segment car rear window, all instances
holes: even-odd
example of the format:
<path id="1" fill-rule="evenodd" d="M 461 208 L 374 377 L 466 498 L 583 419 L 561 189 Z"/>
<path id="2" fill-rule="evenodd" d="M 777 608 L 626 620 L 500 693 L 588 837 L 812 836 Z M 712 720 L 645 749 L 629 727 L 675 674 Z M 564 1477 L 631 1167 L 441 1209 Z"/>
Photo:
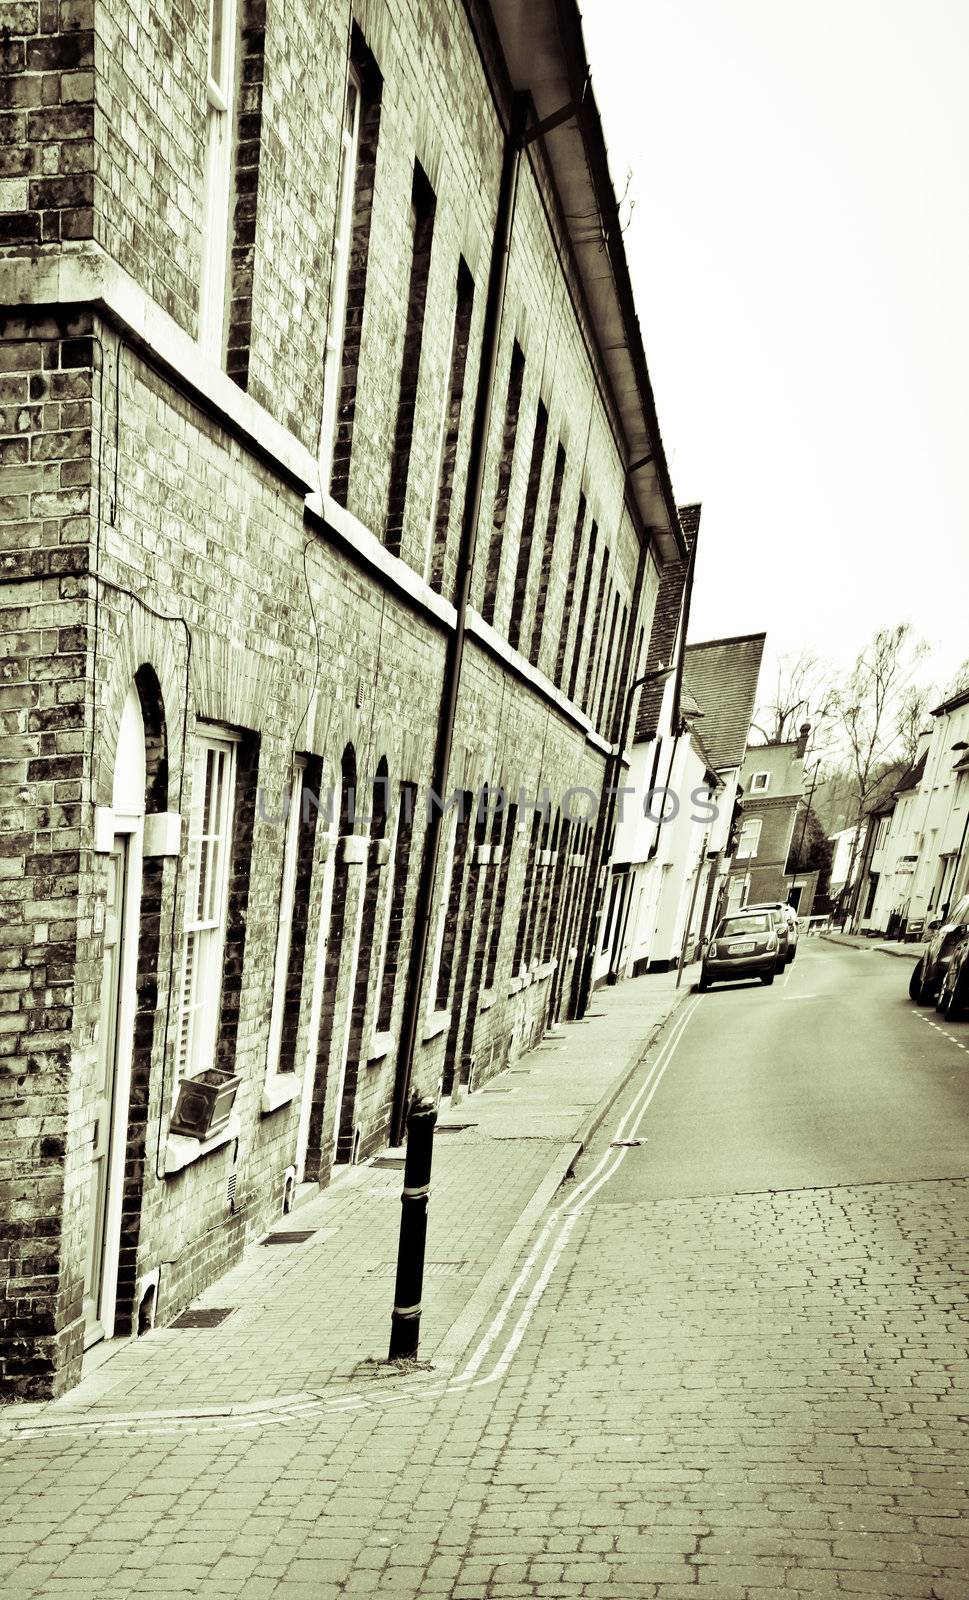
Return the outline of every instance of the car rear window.
<path id="1" fill-rule="evenodd" d="M 728 938 L 739 936 L 748 936 L 755 933 L 763 933 L 769 931 L 771 924 L 770 917 L 766 914 L 739 916 L 726 919 L 722 923 L 717 937 Z"/>

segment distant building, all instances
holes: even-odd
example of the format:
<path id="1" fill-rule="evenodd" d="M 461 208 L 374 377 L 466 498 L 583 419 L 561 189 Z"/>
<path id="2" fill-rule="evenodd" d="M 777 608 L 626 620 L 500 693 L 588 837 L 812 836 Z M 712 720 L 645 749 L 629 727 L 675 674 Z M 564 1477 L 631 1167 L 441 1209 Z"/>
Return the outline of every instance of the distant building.
<path id="1" fill-rule="evenodd" d="M 887 801 L 873 846 L 870 875 L 874 888 L 871 898 L 864 901 L 859 931 L 875 934 L 905 935 L 914 874 L 918 859 L 918 824 L 921 813 L 920 785 L 924 774 L 928 741 L 926 735 L 925 744 L 916 761 L 902 776 L 892 794 L 890 809 Z"/>
<path id="2" fill-rule="evenodd" d="M 965 689 L 932 710 L 933 724 L 927 747 L 914 810 L 917 830 L 916 859 L 911 879 L 911 889 L 903 908 L 907 924 L 923 923 L 945 915 L 950 905 L 965 892 L 969 878 L 969 689 Z"/>
<path id="3" fill-rule="evenodd" d="M 613 873 L 626 875 L 629 910 L 623 939 L 608 950 L 611 972 L 619 976 L 674 966 L 685 949 L 688 957 L 709 930 L 726 897 L 730 837 L 742 764 L 754 708 L 765 639 L 764 633 L 685 645 L 678 674 L 659 689 L 645 689 L 627 781 L 632 791 L 613 855 Z M 664 626 L 662 586 L 654 618 L 654 634 Z M 669 566 L 662 576 L 673 584 Z M 680 515 L 689 537 L 686 515 Z"/>
<path id="4" fill-rule="evenodd" d="M 793 842 L 796 818 L 803 803 L 805 757 L 810 729 L 807 723 L 800 728 L 798 740 L 756 745 L 746 751 L 740 777 L 743 794 L 742 818 L 730 875 L 729 905 L 787 899 L 788 892 L 787 866 Z"/>

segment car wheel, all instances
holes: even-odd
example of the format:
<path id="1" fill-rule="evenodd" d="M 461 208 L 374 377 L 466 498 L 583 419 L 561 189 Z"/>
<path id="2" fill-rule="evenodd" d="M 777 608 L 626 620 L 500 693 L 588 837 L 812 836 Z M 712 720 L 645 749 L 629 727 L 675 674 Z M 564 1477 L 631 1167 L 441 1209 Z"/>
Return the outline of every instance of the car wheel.
<path id="1" fill-rule="evenodd" d="M 773 971 L 768 973 L 762 974 L 760 980 L 764 986 L 770 986 L 773 984 L 775 975 Z"/>
<path id="2" fill-rule="evenodd" d="M 710 985 L 710 980 L 702 977 L 698 982 L 697 987 L 700 992 L 708 992 Z"/>
<path id="3" fill-rule="evenodd" d="M 928 978 L 924 978 L 920 980 L 917 996 L 917 1003 L 922 1006 L 934 1006 L 937 995 L 937 990 Z"/>
<path id="4" fill-rule="evenodd" d="M 954 991 L 944 979 L 936 1004 L 936 1009 L 943 1018 L 951 1019 L 955 1016 L 954 997 Z"/>
<path id="5" fill-rule="evenodd" d="M 916 964 L 911 975 L 909 985 L 909 997 L 913 1002 L 918 1003 L 921 985 L 922 960 L 920 959 Z"/>

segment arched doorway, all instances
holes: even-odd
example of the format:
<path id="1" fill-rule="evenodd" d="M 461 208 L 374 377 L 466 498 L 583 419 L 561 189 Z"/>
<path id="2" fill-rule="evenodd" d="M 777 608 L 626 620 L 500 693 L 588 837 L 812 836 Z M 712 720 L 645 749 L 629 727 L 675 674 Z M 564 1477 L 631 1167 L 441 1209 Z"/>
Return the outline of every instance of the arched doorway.
<path id="1" fill-rule="evenodd" d="M 145 727 L 137 688 L 132 681 L 121 713 L 110 808 L 100 808 L 98 849 L 105 866 L 104 894 L 95 903 L 94 928 L 103 938 L 96 1070 L 85 1104 L 85 1126 L 90 1127 L 90 1174 L 87 1205 L 87 1231 L 84 1274 L 84 1346 L 88 1347 L 114 1332 L 125 1179 L 125 1164 L 133 1040 L 137 1002 L 136 989 L 142 878 L 142 851 L 147 768 Z"/>

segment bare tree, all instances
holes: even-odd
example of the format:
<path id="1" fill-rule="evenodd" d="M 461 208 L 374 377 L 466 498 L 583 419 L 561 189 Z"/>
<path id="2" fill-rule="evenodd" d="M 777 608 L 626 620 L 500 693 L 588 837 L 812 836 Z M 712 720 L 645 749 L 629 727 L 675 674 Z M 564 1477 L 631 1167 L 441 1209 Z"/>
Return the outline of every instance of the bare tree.
<path id="1" fill-rule="evenodd" d="M 751 726 L 768 744 L 795 740 L 802 725 L 809 724 L 812 730 L 811 745 L 814 759 L 824 759 L 834 726 L 835 699 L 830 667 L 808 648 L 780 656 L 777 661 L 774 684 L 767 701 L 758 708 Z"/>
<path id="2" fill-rule="evenodd" d="M 912 766 L 917 759 L 921 737 L 926 729 L 930 704 L 935 699 L 930 690 L 917 684 L 909 684 L 901 696 L 896 723 L 896 743 L 899 756 L 908 766 Z"/>
<path id="3" fill-rule="evenodd" d="M 855 830 L 847 876 L 848 896 L 864 820 L 890 758 L 898 752 L 902 710 L 915 668 L 926 652 L 926 645 L 916 637 L 908 623 L 878 629 L 858 657 L 848 679 L 834 691 L 833 710 L 845 749 L 854 792 Z"/>

